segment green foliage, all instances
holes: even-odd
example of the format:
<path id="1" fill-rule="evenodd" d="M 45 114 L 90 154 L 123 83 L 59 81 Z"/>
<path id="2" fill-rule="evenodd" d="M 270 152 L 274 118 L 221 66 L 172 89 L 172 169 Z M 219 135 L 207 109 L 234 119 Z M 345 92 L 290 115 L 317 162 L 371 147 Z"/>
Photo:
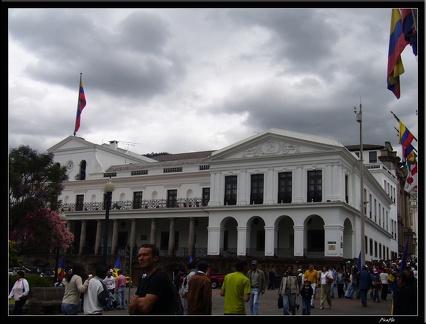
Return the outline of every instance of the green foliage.
<path id="1" fill-rule="evenodd" d="M 42 277 L 38 274 L 26 274 L 25 277 L 27 280 L 29 284 L 30 288 L 37 287 L 52 287 L 53 283 L 52 278 L 46 277 Z M 13 286 L 16 280 L 16 276 L 14 275 L 9 275 L 9 284 L 10 290 Z"/>
<path id="2" fill-rule="evenodd" d="M 63 189 L 62 183 L 69 180 L 66 167 L 54 162 L 52 153 L 39 154 L 36 150 L 32 150 L 29 146 L 25 146 L 21 145 L 18 149 L 11 149 L 9 155 L 9 238 L 17 243 L 15 247 L 17 255 L 28 253 L 35 250 L 39 251 L 45 247 L 50 248 L 56 246 L 51 246 L 49 240 L 49 236 L 58 236 L 54 238 L 62 244 L 59 233 L 63 232 L 58 223 L 55 215 L 52 215 L 51 211 L 56 211 L 60 203 L 58 198 Z M 38 222 L 34 221 L 34 216 L 38 217 Z M 40 246 L 40 242 L 46 246 Z M 34 226 L 37 224 L 43 226 Z"/>
<path id="3" fill-rule="evenodd" d="M 15 267 L 19 265 L 19 260 L 17 255 L 15 245 L 16 247 L 16 242 L 9 240 L 9 267 Z"/>

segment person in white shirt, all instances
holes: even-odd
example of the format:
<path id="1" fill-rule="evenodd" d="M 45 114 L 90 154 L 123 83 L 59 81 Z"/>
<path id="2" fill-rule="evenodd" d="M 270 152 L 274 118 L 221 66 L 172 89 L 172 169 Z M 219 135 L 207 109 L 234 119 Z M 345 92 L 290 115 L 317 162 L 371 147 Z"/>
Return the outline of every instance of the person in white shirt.
<path id="1" fill-rule="evenodd" d="M 387 269 L 381 268 L 382 272 L 380 273 L 379 277 L 381 284 L 381 298 L 384 302 L 386 300 L 388 293 L 389 285 L 388 278 L 388 274 L 386 270 Z"/>
<path id="2" fill-rule="evenodd" d="M 332 274 L 328 269 L 327 271 L 327 266 L 324 265 L 321 272 L 320 277 L 320 286 L 321 284 L 320 291 L 320 309 L 324 309 L 324 302 L 326 299 L 329 307 L 330 308 L 332 308 L 331 296 L 330 295 L 331 287 L 331 283 L 334 279 Z"/>
<path id="3" fill-rule="evenodd" d="M 84 295 L 83 307 L 84 311 L 84 315 L 102 315 L 103 307 L 98 299 L 98 294 L 104 289 L 102 283 L 103 279 L 106 275 L 107 269 L 105 265 L 99 265 L 96 269 L 96 276 L 90 279 L 88 287 Z"/>
<path id="4" fill-rule="evenodd" d="M 29 290 L 29 284 L 27 280 L 25 278 L 25 272 L 21 270 L 19 270 L 16 274 L 16 280 L 11 290 L 9 295 L 9 299 L 14 298 L 15 302 L 15 305 L 13 311 L 13 315 L 22 315 L 22 309 L 27 300 L 26 297 L 28 296 Z"/>
<path id="5" fill-rule="evenodd" d="M 106 277 L 103 280 L 107 288 L 109 293 L 109 297 L 107 305 L 104 308 L 105 311 L 111 310 L 113 306 L 113 303 L 116 302 L 116 299 L 114 295 L 115 287 L 116 285 L 114 277 L 112 275 L 113 271 L 111 268 L 107 273 Z"/>

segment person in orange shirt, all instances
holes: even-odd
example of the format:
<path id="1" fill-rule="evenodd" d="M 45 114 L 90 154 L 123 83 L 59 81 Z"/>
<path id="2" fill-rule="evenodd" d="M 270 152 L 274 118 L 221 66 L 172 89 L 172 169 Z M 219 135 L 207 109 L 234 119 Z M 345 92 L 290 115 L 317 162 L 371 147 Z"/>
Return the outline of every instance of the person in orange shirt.
<path id="1" fill-rule="evenodd" d="M 315 308 L 314 305 L 315 295 L 316 291 L 316 287 L 318 283 L 319 279 L 319 275 L 318 271 L 314 269 L 314 265 L 311 263 L 309 266 L 308 270 L 305 270 L 303 282 L 304 280 L 308 280 L 311 282 L 311 286 L 313 290 L 313 293 L 311 297 L 311 308 Z"/>

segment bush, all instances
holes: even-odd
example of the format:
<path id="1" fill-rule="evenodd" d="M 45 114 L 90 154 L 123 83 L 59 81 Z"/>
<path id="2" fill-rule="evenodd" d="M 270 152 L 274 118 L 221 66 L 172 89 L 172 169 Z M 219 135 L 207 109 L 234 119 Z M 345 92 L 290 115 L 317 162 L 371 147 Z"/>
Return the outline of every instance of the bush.
<path id="1" fill-rule="evenodd" d="M 52 278 L 48 277 L 42 277 L 41 278 L 39 274 L 26 274 L 25 277 L 26 278 L 29 284 L 30 288 L 35 287 L 49 287 L 53 286 Z M 14 275 L 9 275 L 9 293 L 12 288 L 16 280 L 16 276 Z"/>

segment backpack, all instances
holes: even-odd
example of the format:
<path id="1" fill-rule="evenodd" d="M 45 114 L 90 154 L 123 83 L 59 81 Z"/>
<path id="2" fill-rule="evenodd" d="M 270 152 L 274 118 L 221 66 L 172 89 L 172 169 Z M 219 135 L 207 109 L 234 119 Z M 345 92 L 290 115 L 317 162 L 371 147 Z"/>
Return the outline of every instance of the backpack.
<path id="1" fill-rule="evenodd" d="M 176 306 L 175 309 L 175 315 L 183 315 L 184 313 L 184 309 L 181 298 L 179 292 L 176 288 L 174 284 L 172 284 L 173 289 L 173 293 L 175 301 Z"/>
<path id="2" fill-rule="evenodd" d="M 101 282 L 103 289 L 98 293 L 97 298 L 100 304 L 104 307 L 106 306 L 109 298 L 109 292 L 105 284 L 102 280 L 98 280 Z"/>

